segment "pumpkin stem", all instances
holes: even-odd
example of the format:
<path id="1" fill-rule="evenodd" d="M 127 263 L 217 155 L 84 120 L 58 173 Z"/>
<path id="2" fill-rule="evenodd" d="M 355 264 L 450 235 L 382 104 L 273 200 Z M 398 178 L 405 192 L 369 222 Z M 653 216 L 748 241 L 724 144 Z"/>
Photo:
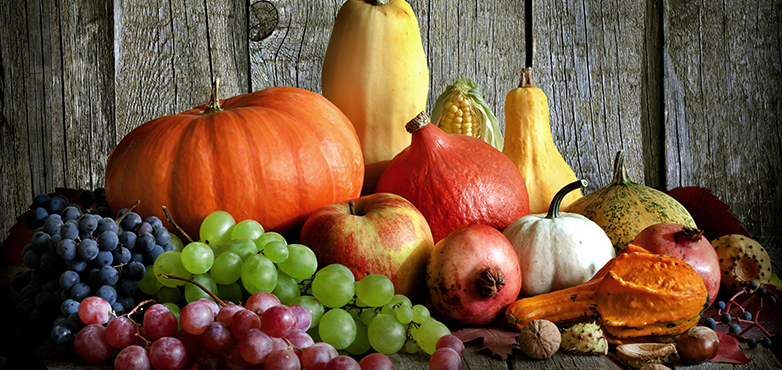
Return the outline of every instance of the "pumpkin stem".
<path id="1" fill-rule="evenodd" d="M 194 242 L 192 238 L 190 238 L 188 234 L 174 221 L 170 213 L 165 205 L 162 208 L 166 216 L 167 221 L 173 225 L 189 242 L 189 243 L 193 243 Z"/>
<path id="2" fill-rule="evenodd" d="M 505 285 L 506 281 L 505 276 L 500 269 L 495 270 L 491 268 L 486 268 L 479 273 L 476 279 L 476 284 L 479 295 L 486 298 L 491 298 L 501 291 Z"/>
<path id="3" fill-rule="evenodd" d="M 558 191 L 553 198 L 547 213 L 546 218 L 551 219 L 558 218 L 560 206 L 562 201 L 567 194 L 577 189 L 588 186 L 588 181 L 582 179 L 573 182 L 567 185 Z"/>
<path id="4" fill-rule="evenodd" d="M 427 125 L 431 123 L 431 117 L 424 112 L 421 112 L 415 117 L 407 123 L 405 127 L 407 131 L 412 134 L 420 130 Z"/>
<path id="5" fill-rule="evenodd" d="M 368 3 L 372 5 L 385 5 L 390 3 L 390 0 L 364 0 Z"/>
<path id="6" fill-rule="evenodd" d="M 206 114 L 210 114 L 222 111 L 218 97 L 218 92 L 219 78 L 216 78 L 212 85 L 212 88 L 210 100 L 205 109 L 203 113 Z"/>
<path id="7" fill-rule="evenodd" d="M 536 86 L 533 80 L 532 73 L 532 67 L 526 67 L 521 70 L 521 80 L 519 84 L 520 89 L 521 88 L 532 88 L 536 87 Z"/>
<path id="8" fill-rule="evenodd" d="M 616 184 L 623 185 L 634 182 L 629 175 L 625 165 L 626 154 L 623 149 L 618 151 L 615 159 L 614 170 L 614 174 L 612 184 Z"/>

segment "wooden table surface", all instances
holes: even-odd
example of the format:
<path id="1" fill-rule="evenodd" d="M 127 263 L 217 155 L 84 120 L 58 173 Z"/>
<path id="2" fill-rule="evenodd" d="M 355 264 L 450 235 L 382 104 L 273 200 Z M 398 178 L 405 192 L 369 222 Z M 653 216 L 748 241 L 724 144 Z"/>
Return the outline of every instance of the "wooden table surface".
<path id="1" fill-rule="evenodd" d="M 518 349 L 514 350 L 513 355 L 506 360 L 501 359 L 486 352 L 477 350 L 481 347 L 474 342 L 469 342 L 465 347 L 465 354 L 463 358 L 462 369 L 468 370 L 517 370 L 522 369 L 539 370 L 572 369 L 588 370 L 593 369 L 612 370 L 621 370 L 625 369 L 615 358 L 613 351 L 606 356 L 583 356 L 571 355 L 558 352 L 552 358 L 545 360 L 533 360 L 527 357 Z M 782 369 L 782 364 L 777 357 L 781 349 L 778 344 L 770 349 L 759 347 L 751 350 L 743 346 L 748 357 L 753 359 L 748 363 L 742 365 L 719 363 L 706 363 L 695 365 L 687 365 L 680 362 L 671 363 L 671 367 L 677 369 L 706 370 L 757 370 Z M 429 356 L 422 353 L 411 355 L 403 353 L 390 355 L 396 370 L 424 370 L 428 369 Z M 57 362 L 51 361 L 46 363 L 47 368 L 51 370 L 100 370 L 111 369 L 111 366 L 92 366 L 86 365 L 82 362 Z"/>

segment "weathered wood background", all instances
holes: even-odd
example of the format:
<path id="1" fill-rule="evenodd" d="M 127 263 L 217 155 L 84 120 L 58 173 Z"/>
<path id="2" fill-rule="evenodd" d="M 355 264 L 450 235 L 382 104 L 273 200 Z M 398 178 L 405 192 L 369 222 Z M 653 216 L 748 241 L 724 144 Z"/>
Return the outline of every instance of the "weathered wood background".
<path id="1" fill-rule="evenodd" d="M 705 186 L 726 203 L 753 235 L 779 235 L 782 228 L 782 183 L 775 177 L 782 172 L 782 141 L 779 116 L 782 112 L 781 0 L 696 1 L 638 0 L 616 1 L 535 0 L 533 14 L 536 81 L 549 98 L 553 136 L 557 146 L 578 176 L 590 180 L 590 191 L 609 183 L 614 154 L 622 148 L 628 152 L 629 170 L 635 180 L 663 190 L 681 186 Z M 102 185 L 107 158 L 118 141 L 133 128 L 156 117 L 180 112 L 207 101 L 211 80 L 219 76 L 224 97 L 281 85 L 295 86 L 318 92 L 321 66 L 333 21 L 343 0 L 192 1 L 186 0 L 5 0 L 0 15 L 0 241 L 38 193 L 52 192 L 56 188 L 94 188 Z M 430 71 L 429 109 L 443 88 L 464 74 L 481 83 L 486 100 L 502 122 L 505 94 L 518 85 L 519 73 L 525 62 L 524 2 L 516 0 L 409 0 L 419 20 Z"/>

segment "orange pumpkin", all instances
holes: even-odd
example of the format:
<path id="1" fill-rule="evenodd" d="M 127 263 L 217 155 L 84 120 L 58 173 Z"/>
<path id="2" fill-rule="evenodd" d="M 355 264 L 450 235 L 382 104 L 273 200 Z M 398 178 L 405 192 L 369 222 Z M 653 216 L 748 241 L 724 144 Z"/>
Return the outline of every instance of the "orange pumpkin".
<path id="1" fill-rule="evenodd" d="M 261 223 L 265 229 L 289 234 L 301 227 L 310 213 L 323 206 L 359 196 L 363 181 L 364 165 L 360 146 L 355 130 L 347 117 L 335 106 L 319 94 L 293 87 L 276 87 L 237 96 L 218 102 L 215 85 L 210 103 L 175 115 L 158 118 L 143 124 L 126 135 L 114 150 L 107 164 L 105 185 L 107 201 L 114 211 L 128 207 L 141 200 L 136 210 L 143 217 L 155 215 L 165 220 L 162 205 L 168 208 L 177 223 L 191 238 L 198 239 L 200 224 L 205 217 L 216 210 L 228 211 L 236 220 L 253 219 Z"/>

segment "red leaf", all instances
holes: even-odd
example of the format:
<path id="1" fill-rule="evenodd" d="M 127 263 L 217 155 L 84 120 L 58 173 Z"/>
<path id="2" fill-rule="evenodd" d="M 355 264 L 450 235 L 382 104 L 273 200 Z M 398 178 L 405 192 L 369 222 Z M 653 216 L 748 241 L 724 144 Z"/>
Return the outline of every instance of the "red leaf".
<path id="1" fill-rule="evenodd" d="M 734 337 L 728 334 L 717 332 L 720 341 L 717 355 L 708 362 L 736 364 L 746 364 L 752 360 L 746 356 L 739 346 L 739 341 Z"/>
<path id="2" fill-rule="evenodd" d="M 4 267 L 22 265 L 23 263 L 22 249 L 30 242 L 34 232 L 26 227 L 23 221 L 24 215 L 17 217 L 17 221 L 9 230 L 8 237 L 0 243 L 0 248 L 2 251 L 0 255 L 2 259 L 2 266 Z"/>
<path id="3" fill-rule="evenodd" d="M 513 348 L 518 346 L 517 338 L 519 334 L 518 330 L 513 330 L 501 328 L 467 328 L 452 333 L 464 342 L 467 342 L 478 339 L 483 339 L 482 347 L 478 351 L 488 349 L 492 354 L 500 356 L 505 361 L 511 353 Z"/>
<path id="4" fill-rule="evenodd" d="M 729 234 L 740 234 L 751 238 L 751 236 L 738 220 L 730 213 L 728 205 L 723 202 L 713 195 L 709 189 L 695 186 L 679 187 L 667 191 L 668 194 L 684 206 L 692 216 L 698 228 L 704 231 L 704 235 L 710 242 L 721 236 Z"/>

